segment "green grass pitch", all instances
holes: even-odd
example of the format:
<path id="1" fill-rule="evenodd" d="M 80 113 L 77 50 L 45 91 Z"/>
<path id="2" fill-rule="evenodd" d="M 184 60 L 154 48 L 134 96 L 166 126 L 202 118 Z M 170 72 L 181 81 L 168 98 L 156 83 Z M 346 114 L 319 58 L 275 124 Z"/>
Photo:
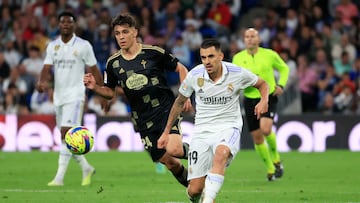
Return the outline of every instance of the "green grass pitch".
<path id="1" fill-rule="evenodd" d="M 92 185 L 85 187 L 80 186 L 81 182 L 81 169 L 72 159 L 67 172 L 63 187 L 49 187 L 45 185 L 54 177 L 57 165 L 58 152 L 32 152 L 12 153 L 0 152 L 0 203 L 66 203 L 70 202 L 77 203 L 172 203 L 189 202 L 185 194 L 185 188 L 178 184 L 169 172 L 162 174 L 155 173 L 155 166 L 145 152 L 113 152 L 92 152 L 87 155 L 89 162 L 95 166 L 97 171 L 92 180 Z M 360 154 L 343 150 L 333 150 L 322 153 L 308 153 L 290 152 L 281 154 L 285 168 L 284 177 L 273 182 L 267 182 L 265 167 L 254 150 L 244 150 L 239 152 L 232 164 L 227 170 L 223 187 L 217 197 L 217 203 L 344 203 L 360 202 Z"/>

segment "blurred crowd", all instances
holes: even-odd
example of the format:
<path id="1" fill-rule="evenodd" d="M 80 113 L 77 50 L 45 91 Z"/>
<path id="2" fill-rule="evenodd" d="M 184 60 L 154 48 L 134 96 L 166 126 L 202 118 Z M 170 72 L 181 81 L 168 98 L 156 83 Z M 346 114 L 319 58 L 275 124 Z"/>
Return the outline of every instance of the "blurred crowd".
<path id="1" fill-rule="evenodd" d="M 47 43 L 59 36 L 57 15 L 64 10 L 71 10 L 77 17 L 77 35 L 87 40 L 93 45 L 99 68 L 104 72 L 107 58 L 118 49 L 109 26 L 112 18 L 120 13 L 130 13 L 136 17 L 139 23 L 139 40 L 145 43 L 160 46 L 174 54 L 189 69 L 200 62 L 198 50 L 203 38 L 214 37 L 219 38 L 224 46 L 226 60 L 230 61 L 235 53 L 245 48 L 242 36 L 244 29 L 251 26 L 259 31 L 263 46 L 277 51 L 290 67 L 289 87 L 286 91 L 299 91 L 301 96 L 301 108 L 303 112 L 360 114 L 360 1 L 342 0 L 278 0 L 274 1 L 258 0 L 113 0 L 0 0 L 0 113 L 15 114 L 54 114 L 52 99 L 53 88 L 49 88 L 47 92 L 39 93 L 34 88 L 42 67 Z M 126 100 L 119 89 L 117 98 L 113 100 L 110 115 L 128 115 L 129 109 Z M 102 115 L 98 96 L 89 94 L 86 112 L 92 112 Z M 175 92 L 179 82 L 177 74 L 168 73 L 169 82 Z"/>

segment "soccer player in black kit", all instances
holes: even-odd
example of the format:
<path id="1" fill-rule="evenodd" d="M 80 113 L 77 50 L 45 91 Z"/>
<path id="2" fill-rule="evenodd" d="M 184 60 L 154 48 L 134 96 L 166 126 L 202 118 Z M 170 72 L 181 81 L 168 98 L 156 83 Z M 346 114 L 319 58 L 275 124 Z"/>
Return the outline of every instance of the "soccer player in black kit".
<path id="1" fill-rule="evenodd" d="M 111 26 L 120 49 L 117 53 L 109 57 L 106 66 L 106 71 L 104 75 L 104 86 L 100 86 L 95 83 L 95 79 L 91 73 L 85 74 L 84 79 L 84 83 L 86 87 L 105 98 L 110 99 L 115 96 L 115 87 L 118 85 L 122 87 L 131 107 L 132 122 L 136 131 L 140 133 L 142 142 L 145 148 L 154 162 L 162 162 L 172 173 L 179 182 L 186 187 L 188 185 L 187 176 L 187 171 L 178 158 L 183 158 L 187 159 L 188 148 L 188 144 L 182 142 L 182 137 L 180 127 L 181 116 L 172 128 L 171 134 L 167 137 L 160 137 L 165 127 L 170 110 L 175 99 L 173 92 L 167 85 L 165 75 L 165 71 L 175 71 L 179 73 L 180 82 L 184 79 L 188 71 L 175 57 L 160 47 L 142 44 L 137 41 L 138 30 L 134 18 L 129 15 L 119 15 L 112 20 Z M 190 110 L 191 106 L 190 99 L 184 105 L 184 111 Z"/>

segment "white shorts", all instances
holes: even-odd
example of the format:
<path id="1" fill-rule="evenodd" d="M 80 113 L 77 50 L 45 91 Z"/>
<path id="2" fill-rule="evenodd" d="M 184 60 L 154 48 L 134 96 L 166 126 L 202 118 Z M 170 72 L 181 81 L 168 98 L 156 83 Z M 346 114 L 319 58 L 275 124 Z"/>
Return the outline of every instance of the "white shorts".
<path id="1" fill-rule="evenodd" d="M 56 114 L 56 123 L 58 128 L 65 127 L 69 127 L 78 126 L 82 124 L 82 121 L 84 109 L 84 101 L 75 101 L 77 102 L 67 103 L 62 105 L 55 108 Z"/>
<path id="2" fill-rule="evenodd" d="M 201 136 L 194 134 L 190 143 L 188 162 L 188 180 L 192 179 L 206 176 L 208 172 L 211 168 L 216 148 L 219 145 L 224 145 L 230 147 L 231 155 L 227 162 L 227 166 L 229 166 L 232 160 L 233 160 L 240 148 L 240 144 L 241 130 L 236 128 L 230 128 L 217 132 L 206 132 L 206 140 L 203 135 Z"/>

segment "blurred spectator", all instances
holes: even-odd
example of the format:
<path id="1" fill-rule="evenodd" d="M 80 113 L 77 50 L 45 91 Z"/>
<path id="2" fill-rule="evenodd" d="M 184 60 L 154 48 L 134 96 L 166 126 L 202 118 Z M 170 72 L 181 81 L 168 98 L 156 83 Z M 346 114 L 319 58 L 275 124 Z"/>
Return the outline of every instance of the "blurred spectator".
<path id="1" fill-rule="evenodd" d="M 327 70 L 330 63 L 329 62 L 330 60 L 328 59 L 326 54 L 324 50 L 324 49 L 319 48 L 321 49 L 317 49 L 315 53 L 315 58 L 312 62 L 311 60 L 310 67 L 315 70 L 319 75 L 323 74 L 328 71 Z"/>
<path id="2" fill-rule="evenodd" d="M 40 93 L 35 89 L 31 97 L 31 101 L 30 106 L 33 113 L 40 114 L 54 114 L 55 116 L 55 107 L 53 103 L 53 92 L 54 90 L 52 86 L 49 86 L 45 92 Z"/>
<path id="3" fill-rule="evenodd" d="M 333 47 L 331 51 L 331 53 L 333 60 L 340 59 L 343 52 L 345 51 L 349 54 L 349 58 L 350 62 L 354 62 L 354 61 L 356 57 L 356 49 L 354 45 L 350 43 L 349 39 L 349 35 L 346 33 L 345 33 L 341 35 L 341 37 L 340 42 L 337 43 L 333 45 Z"/>
<path id="4" fill-rule="evenodd" d="M 332 94 L 333 93 L 328 92 L 326 94 L 325 92 L 324 100 L 321 104 L 319 108 L 320 112 L 326 115 L 330 115 L 334 113 L 335 111 L 334 98 Z"/>
<path id="5" fill-rule="evenodd" d="M 311 33 L 311 28 L 307 26 L 304 26 L 300 28 L 300 36 L 297 37 L 298 42 L 299 46 L 299 53 L 302 54 L 308 54 L 308 52 L 310 49 L 312 45 L 313 41 Z"/>
<path id="6" fill-rule="evenodd" d="M 16 97 L 14 95 L 17 91 L 17 87 L 13 84 L 12 84 L 8 87 L 8 91 L 5 93 L 4 108 L 4 113 L 7 114 L 17 114 L 19 111 L 18 103 Z"/>
<path id="7" fill-rule="evenodd" d="M 345 85 L 342 89 L 340 93 L 336 96 L 334 97 L 335 111 L 335 112 L 346 113 L 346 114 L 349 113 L 353 97 L 353 94 L 350 87 Z"/>
<path id="8" fill-rule="evenodd" d="M 2 83 L 3 83 L 4 79 L 8 78 L 10 75 L 10 68 L 9 64 L 5 61 L 4 54 L 2 50 L 0 50 L 0 87 Z"/>
<path id="9" fill-rule="evenodd" d="M 160 31 L 161 35 L 165 38 L 167 49 L 171 50 L 172 48 L 175 44 L 176 39 L 180 36 L 181 36 L 181 30 L 177 26 L 176 22 L 176 18 L 170 17 L 167 20 L 166 25 L 167 26 Z"/>
<path id="10" fill-rule="evenodd" d="M 90 113 L 94 113 L 101 116 L 107 115 L 108 116 L 129 116 L 129 113 L 127 105 L 123 100 L 122 102 L 122 96 L 120 95 L 116 97 L 113 98 L 110 102 L 110 109 L 108 113 L 106 115 L 104 112 L 101 107 L 101 96 L 95 94 L 88 100 L 87 107 L 87 112 Z"/>
<path id="11" fill-rule="evenodd" d="M 353 67 L 349 74 L 350 74 L 350 79 L 356 83 L 357 85 L 357 88 L 360 88 L 360 86 L 358 84 L 360 84 L 360 83 L 357 82 L 360 82 L 360 57 L 358 57 L 357 59 L 356 57 L 355 63 L 354 61 Z"/>
<path id="12" fill-rule="evenodd" d="M 23 38 L 25 41 L 29 41 L 34 39 L 35 32 L 41 32 L 43 29 L 41 25 L 41 22 L 39 17 L 34 17 L 34 16 L 30 18 L 32 19 L 28 19 L 29 21 L 29 23 L 27 27 L 25 27 L 23 34 Z"/>
<path id="13" fill-rule="evenodd" d="M 203 39 L 203 38 L 200 32 L 199 31 L 200 22 L 194 19 L 187 19 L 185 22 L 185 29 L 181 34 L 183 38 L 185 44 L 187 44 L 192 51 L 197 51 L 195 50 L 199 49 L 201 43 Z"/>
<path id="14" fill-rule="evenodd" d="M 41 56 L 45 56 L 46 47 L 50 40 L 44 33 L 44 32 L 40 30 L 36 30 L 34 33 L 33 39 L 29 41 L 28 42 L 28 47 L 29 47 L 33 46 L 38 47 L 40 55 Z M 29 48 L 28 49 L 29 51 Z"/>
<path id="15" fill-rule="evenodd" d="M 110 15 L 113 17 L 119 15 L 117 14 L 122 13 L 127 10 L 127 3 L 123 0 L 112 0 L 111 3 L 112 4 L 108 7 L 109 9 Z"/>
<path id="16" fill-rule="evenodd" d="M 270 31 L 266 26 L 264 23 L 264 19 L 260 17 L 255 17 L 252 22 L 253 26 L 257 31 L 258 29 L 259 36 L 261 40 L 261 46 L 269 48 L 270 44 Z"/>
<path id="17" fill-rule="evenodd" d="M 299 21 L 298 16 L 296 10 L 292 9 L 288 9 L 286 13 L 286 28 L 288 36 L 293 36 L 298 27 Z"/>
<path id="18" fill-rule="evenodd" d="M 343 25 L 345 25 L 348 29 L 351 25 L 352 27 L 352 18 L 360 16 L 359 15 L 359 11 L 356 5 L 349 0 L 340 0 L 340 3 L 336 6 L 335 10 L 335 14 L 341 19 Z"/>
<path id="19" fill-rule="evenodd" d="M 195 0 L 194 7 L 195 14 L 196 18 L 201 19 L 205 19 L 207 17 L 207 13 L 209 8 L 209 6 L 207 2 L 207 0 Z"/>
<path id="20" fill-rule="evenodd" d="M 345 88 L 349 88 L 352 93 L 355 93 L 356 89 L 356 85 L 355 82 L 350 79 L 350 77 L 349 73 L 343 73 L 341 76 L 340 81 L 337 83 L 336 84 L 334 88 L 333 94 L 336 95 L 340 94 Z"/>
<path id="21" fill-rule="evenodd" d="M 240 18 L 241 12 L 241 4 L 242 6 L 241 0 L 225 0 L 225 2 L 228 6 L 229 5 L 232 18 L 231 21 L 230 28 L 231 30 L 235 30 L 237 29 Z"/>
<path id="22" fill-rule="evenodd" d="M 288 88 L 292 86 L 293 85 L 297 84 L 297 66 L 296 62 L 289 57 L 289 50 L 287 49 L 283 49 L 279 54 L 280 56 L 288 66 L 289 68 L 289 75 L 287 84 L 285 88 Z M 278 73 L 275 73 L 277 79 L 279 78 Z"/>
<path id="23" fill-rule="evenodd" d="M 324 18 L 323 12 L 321 8 L 319 6 L 315 6 L 312 8 L 312 12 L 313 14 L 312 19 L 314 31 L 321 33 L 320 32 L 322 31 L 323 27 L 326 22 Z"/>
<path id="24" fill-rule="evenodd" d="M 333 66 L 329 65 L 328 64 L 325 71 L 321 73 L 319 79 L 317 83 L 318 89 L 318 101 L 319 99 L 318 105 L 320 108 L 321 110 L 324 106 L 327 98 L 326 97 L 328 93 L 332 94 L 334 91 L 334 89 L 337 84 L 340 80 L 340 76 L 339 78 L 335 73 L 335 70 Z"/>
<path id="25" fill-rule="evenodd" d="M 162 31 L 162 30 L 166 30 L 168 26 L 169 20 L 171 21 L 175 21 L 175 23 L 171 23 L 176 27 L 178 27 L 182 24 L 180 16 L 178 12 L 179 12 L 178 4 L 174 1 L 169 1 L 166 5 L 165 9 L 162 9 L 157 18 L 156 19 L 156 25 L 157 25 L 156 29 Z"/>
<path id="26" fill-rule="evenodd" d="M 232 16 L 230 9 L 230 7 L 223 1 L 225 0 L 213 0 L 210 9 L 208 10 L 206 22 L 209 26 L 216 30 L 218 36 L 224 36 L 229 35 L 230 28 L 231 24 Z"/>
<path id="27" fill-rule="evenodd" d="M 60 33 L 58 26 L 58 20 L 56 15 L 52 15 L 48 17 L 48 21 L 47 21 L 45 29 L 46 35 L 50 40 L 53 40 L 57 38 Z"/>
<path id="28" fill-rule="evenodd" d="M 21 63 L 18 68 L 20 77 L 26 82 L 28 88 L 27 92 L 28 94 L 32 94 L 34 87 L 34 85 L 38 79 L 40 75 L 42 64 L 43 66 L 43 60 L 41 56 L 40 55 L 40 51 L 38 47 L 34 46 L 30 46 L 29 51 L 29 57 L 25 58 Z"/>
<path id="29" fill-rule="evenodd" d="M 141 38 L 143 43 L 145 44 L 149 44 L 153 45 L 156 44 L 156 40 L 155 36 L 152 35 L 149 30 L 148 27 L 144 26 L 141 26 L 139 30 L 139 34 Z"/>
<path id="30" fill-rule="evenodd" d="M 143 7 L 141 10 L 141 11 L 138 22 L 139 22 L 139 27 L 141 27 L 145 26 L 150 34 L 152 35 L 156 34 L 156 24 L 153 11 L 148 7 Z"/>
<path id="31" fill-rule="evenodd" d="M 113 39 L 111 37 L 109 27 L 107 24 L 101 24 L 99 27 L 99 36 L 94 42 L 93 46 L 95 55 L 98 62 L 98 65 L 100 69 L 100 72 L 103 74 L 106 68 L 106 63 L 108 58 L 111 54 L 111 49 L 113 41 Z"/>
<path id="32" fill-rule="evenodd" d="M 18 70 L 15 68 L 13 68 L 10 73 L 10 77 L 4 80 L 2 88 L 3 88 L 3 92 L 5 92 L 5 113 L 9 113 L 28 114 L 29 112 L 28 107 L 26 101 L 25 92 L 26 94 L 27 89 L 25 81 L 20 78 L 18 74 Z"/>
<path id="33" fill-rule="evenodd" d="M 16 86 L 17 89 L 16 96 L 20 96 L 24 101 L 25 104 L 25 95 L 28 89 L 27 90 L 27 85 L 25 81 L 20 77 L 18 68 L 13 68 L 11 70 L 9 78 L 6 78 L 3 82 L 3 87 L 2 85 L 3 91 L 3 92 L 7 92 L 11 86 Z"/>
<path id="34" fill-rule="evenodd" d="M 84 29 L 80 35 L 80 37 L 81 37 L 87 40 L 92 44 L 98 39 L 99 34 L 98 25 L 99 27 L 99 22 L 97 16 L 98 15 L 92 14 L 86 19 L 87 23 L 87 26 L 85 30 Z"/>
<path id="35" fill-rule="evenodd" d="M 302 112 L 316 112 L 317 110 L 318 99 L 317 86 L 317 82 L 318 76 L 315 70 L 310 68 L 307 59 L 304 55 L 300 55 L 297 60 L 298 69 L 298 82 L 299 88 L 301 95 L 301 102 Z"/>
<path id="36" fill-rule="evenodd" d="M 15 49 L 14 45 L 14 41 L 10 40 L 6 42 L 5 48 L 3 52 L 5 60 L 9 64 L 11 69 L 13 69 L 18 66 L 19 63 L 22 57 L 22 55 L 19 51 Z"/>
<path id="37" fill-rule="evenodd" d="M 353 67 L 351 60 L 350 62 L 350 57 L 347 51 L 343 51 L 341 54 L 341 58 L 339 59 L 335 59 L 333 63 L 335 68 L 335 73 L 339 76 L 343 75 L 345 73 L 349 73 L 352 69 L 352 65 Z"/>
<path id="38" fill-rule="evenodd" d="M 192 65 L 191 57 L 191 53 L 189 48 L 187 44 L 185 44 L 182 37 L 180 36 L 178 36 L 176 40 L 175 45 L 172 47 L 171 52 L 175 57 L 179 59 L 179 61 L 189 69 Z"/>
<path id="39" fill-rule="evenodd" d="M 99 20 L 99 24 L 104 24 L 108 25 L 112 22 L 111 21 L 112 18 L 108 8 L 106 7 L 102 7 L 98 16 Z"/>
<path id="40" fill-rule="evenodd" d="M 40 19 L 45 18 L 48 14 L 48 5 L 46 1 L 47 0 L 35 0 L 35 1 L 31 6 L 31 10 L 34 16 L 38 17 Z"/>

